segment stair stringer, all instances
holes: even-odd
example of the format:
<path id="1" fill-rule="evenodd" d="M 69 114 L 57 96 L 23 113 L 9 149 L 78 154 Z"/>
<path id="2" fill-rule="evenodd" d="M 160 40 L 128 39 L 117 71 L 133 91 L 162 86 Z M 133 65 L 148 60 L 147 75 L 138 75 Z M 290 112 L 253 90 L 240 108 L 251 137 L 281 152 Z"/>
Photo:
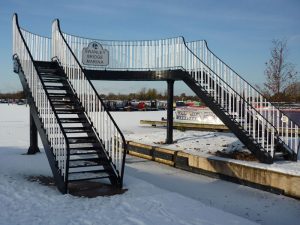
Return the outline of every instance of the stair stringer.
<path id="1" fill-rule="evenodd" d="M 273 157 L 267 152 L 262 149 L 260 144 L 259 143 L 255 143 L 255 140 L 249 136 L 248 136 L 244 130 L 240 128 L 240 124 L 229 117 L 225 112 L 221 110 L 221 107 L 217 105 L 214 101 L 214 99 L 207 94 L 197 83 L 189 74 L 185 74 L 187 75 L 183 76 L 183 80 L 189 87 L 205 104 L 208 107 L 212 110 L 214 114 L 216 114 L 223 123 L 235 134 L 238 138 L 255 156 L 258 160 L 264 163 L 272 164 L 273 162 Z"/>
<path id="2" fill-rule="evenodd" d="M 68 190 L 68 184 L 64 179 L 64 177 L 60 174 L 59 169 L 57 166 L 57 162 L 53 153 L 52 150 L 51 144 L 46 133 L 45 129 L 43 128 L 43 124 L 39 116 L 38 110 L 35 104 L 35 102 L 27 82 L 26 77 L 23 71 L 22 66 L 19 61 L 16 57 L 13 58 L 14 62 L 14 72 L 18 74 L 20 80 L 28 102 L 30 109 L 30 113 L 32 116 L 37 129 L 41 139 L 50 167 L 54 178 L 55 183 L 57 187 L 61 193 L 66 194 Z"/>

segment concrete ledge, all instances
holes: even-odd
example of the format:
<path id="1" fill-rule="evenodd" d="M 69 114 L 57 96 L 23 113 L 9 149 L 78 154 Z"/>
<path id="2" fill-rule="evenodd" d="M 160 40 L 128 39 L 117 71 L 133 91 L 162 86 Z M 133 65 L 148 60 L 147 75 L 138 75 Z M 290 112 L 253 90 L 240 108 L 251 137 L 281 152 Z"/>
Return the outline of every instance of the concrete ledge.
<path id="1" fill-rule="evenodd" d="M 300 199 L 300 176 L 292 175 L 266 169 L 258 168 L 245 165 L 230 161 L 219 159 L 216 157 L 207 158 L 202 156 L 196 156 L 180 151 L 175 151 L 164 148 L 142 144 L 129 141 L 128 144 L 128 148 L 129 154 L 135 156 L 162 163 L 181 169 L 229 181 L 249 186 L 278 194 L 282 194 L 299 199 Z"/>

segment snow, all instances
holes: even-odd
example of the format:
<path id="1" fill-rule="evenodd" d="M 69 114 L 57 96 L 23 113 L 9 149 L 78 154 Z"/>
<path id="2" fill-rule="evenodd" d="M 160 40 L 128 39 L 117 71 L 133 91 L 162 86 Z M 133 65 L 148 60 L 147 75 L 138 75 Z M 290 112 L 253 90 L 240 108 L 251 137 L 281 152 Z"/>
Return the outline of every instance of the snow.
<path id="1" fill-rule="evenodd" d="M 166 138 L 166 127 L 152 127 L 148 125 L 139 125 L 140 120 L 161 120 L 162 117 L 166 118 L 166 111 L 157 111 L 155 112 L 113 112 L 112 115 L 116 119 L 117 123 L 125 134 L 126 140 L 129 140 L 141 143 L 165 148 L 178 151 L 179 150 L 190 154 L 213 158 L 220 160 L 232 161 L 233 162 L 254 167 L 300 176 L 300 157 L 297 162 L 287 161 L 278 161 L 270 165 L 264 164 L 257 162 L 253 162 L 230 159 L 214 156 L 214 152 L 223 150 L 228 151 L 236 150 L 249 152 L 241 142 L 237 138 L 234 134 L 226 132 L 193 131 L 186 131 L 174 130 L 173 133 L 174 144 L 162 144 Z"/>
<path id="2" fill-rule="evenodd" d="M 55 188 L 28 181 L 25 177 L 37 175 L 51 176 L 50 168 L 41 145 L 41 153 L 34 155 L 25 155 L 29 142 L 29 108 L 24 106 L 0 104 L 0 221 L 0 225 L 19 224 L 26 225 L 43 224 L 88 224 L 173 224 L 258 224 L 295 224 L 299 223 L 300 207 L 299 201 L 288 197 L 277 195 L 224 181 L 190 173 L 157 163 L 133 157 L 128 157 L 126 165 L 124 185 L 128 190 L 125 194 L 108 197 L 87 198 L 61 194 Z M 113 113 L 127 137 L 134 134 L 164 132 L 158 128 L 140 127 L 137 121 L 155 116 L 159 119 L 161 112 L 135 112 L 131 113 Z"/>

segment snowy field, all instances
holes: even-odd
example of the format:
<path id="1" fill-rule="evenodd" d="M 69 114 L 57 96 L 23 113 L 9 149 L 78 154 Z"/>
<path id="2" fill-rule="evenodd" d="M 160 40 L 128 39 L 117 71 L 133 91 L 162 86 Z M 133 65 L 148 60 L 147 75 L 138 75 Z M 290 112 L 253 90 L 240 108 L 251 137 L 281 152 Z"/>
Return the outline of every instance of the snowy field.
<path id="1" fill-rule="evenodd" d="M 54 188 L 28 181 L 25 177 L 37 175 L 51 176 L 50 168 L 41 146 L 42 153 L 30 156 L 25 154 L 29 144 L 29 108 L 24 106 L 0 104 L 0 225 L 21 225 L 48 224 L 58 225 L 71 224 L 85 225 L 100 224 L 135 224 L 139 225 L 148 224 L 207 224 L 211 225 L 216 224 L 300 224 L 300 201 L 290 198 L 211 178 L 183 171 L 153 162 L 129 156 L 126 164 L 124 186 L 129 189 L 125 194 L 108 197 L 86 198 L 67 195 L 62 195 Z M 143 143 L 150 142 L 163 141 L 165 137 L 165 128 L 139 127 L 139 119 L 160 119 L 163 112 L 141 112 L 125 113 L 113 113 L 128 140 L 138 140 Z M 172 148 L 184 142 L 208 143 L 204 142 L 208 137 L 210 144 L 222 141 L 220 134 L 224 135 L 223 139 L 228 143 L 237 142 L 234 136 L 228 134 L 192 131 L 180 132 L 175 131 L 174 135 L 178 142 Z M 188 152 L 195 147 L 183 144 Z M 204 149 L 202 153 L 207 154 Z"/>

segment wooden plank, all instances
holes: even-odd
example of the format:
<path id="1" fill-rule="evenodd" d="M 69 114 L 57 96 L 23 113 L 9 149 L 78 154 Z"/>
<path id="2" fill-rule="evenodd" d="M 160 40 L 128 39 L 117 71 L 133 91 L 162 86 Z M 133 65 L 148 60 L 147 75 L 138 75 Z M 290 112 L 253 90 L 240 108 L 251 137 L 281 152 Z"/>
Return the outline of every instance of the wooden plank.
<path id="1" fill-rule="evenodd" d="M 224 125 L 216 124 L 205 124 L 187 123 L 177 122 L 173 122 L 173 125 L 174 129 L 185 130 L 197 130 L 222 131 L 227 131 L 228 133 L 229 129 Z M 140 124 L 146 125 L 157 126 L 165 126 L 167 125 L 167 121 L 163 121 L 145 120 L 140 120 Z"/>

